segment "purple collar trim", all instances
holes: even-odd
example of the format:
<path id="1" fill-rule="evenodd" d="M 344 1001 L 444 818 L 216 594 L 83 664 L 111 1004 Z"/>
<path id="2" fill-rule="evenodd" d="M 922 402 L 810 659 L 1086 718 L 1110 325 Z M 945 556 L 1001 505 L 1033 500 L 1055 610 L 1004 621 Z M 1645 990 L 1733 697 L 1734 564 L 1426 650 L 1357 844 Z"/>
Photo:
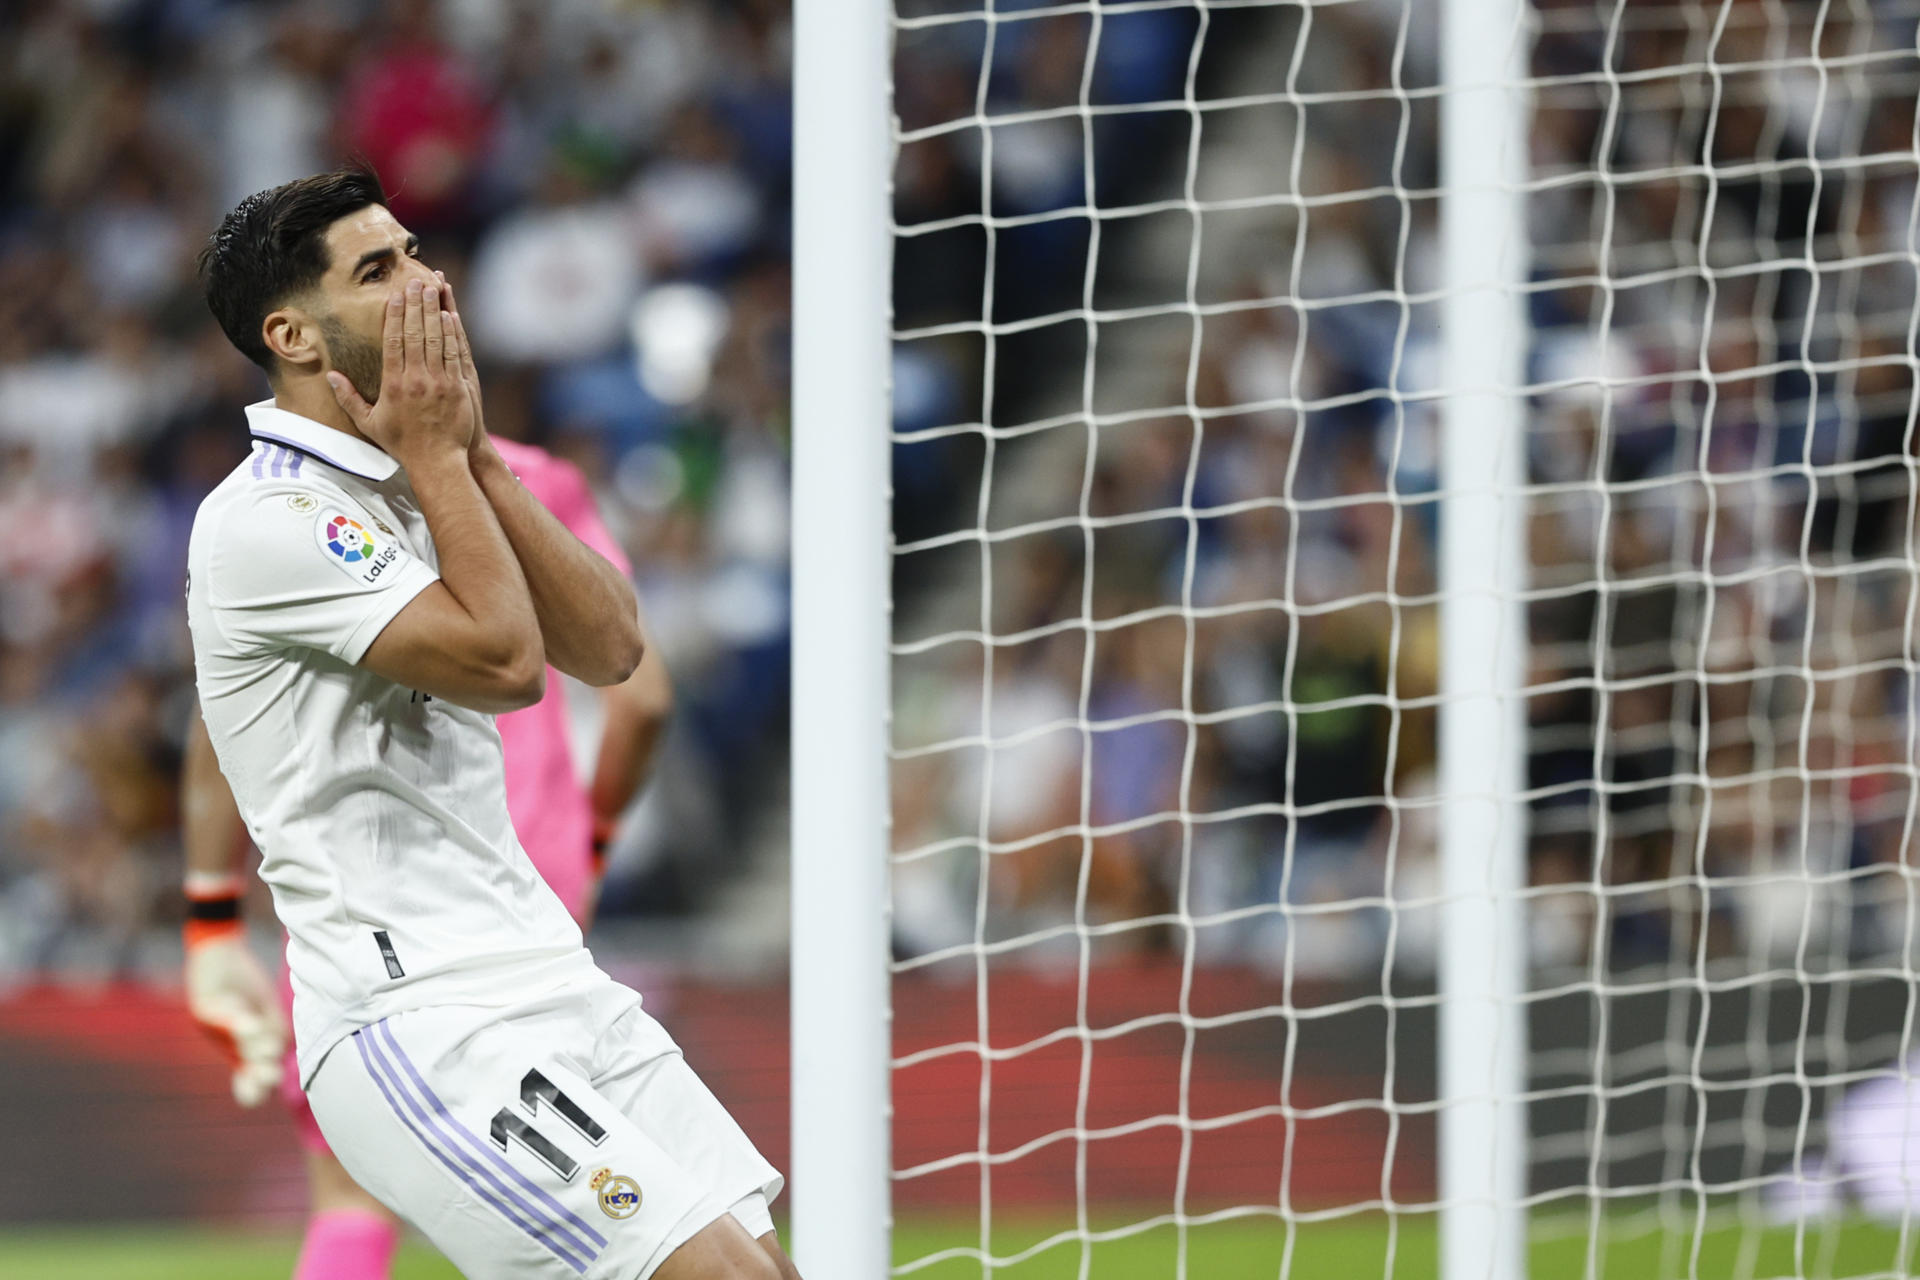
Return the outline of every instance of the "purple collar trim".
<path id="1" fill-rule="evenodd" d="M 252 429 L 249 434 L 255 439 L 272 442 L 304 455 L 312 457 L 325 464 L 375 483 L 380 483 L 386 478 L 373 476 L 358 470 L 303 443 L 259 429 Z"/>

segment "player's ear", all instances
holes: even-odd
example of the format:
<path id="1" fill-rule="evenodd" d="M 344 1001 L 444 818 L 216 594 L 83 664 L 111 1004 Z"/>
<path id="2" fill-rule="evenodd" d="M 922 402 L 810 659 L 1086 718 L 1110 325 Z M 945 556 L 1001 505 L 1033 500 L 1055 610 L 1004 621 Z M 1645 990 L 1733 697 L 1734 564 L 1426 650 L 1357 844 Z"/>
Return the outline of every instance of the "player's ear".
<path id="1" fill-rule="evenodd" d="M 286 306 L 269 313 L 262 322 L 262 338 L 269 350 L 283 362 L 294 367 L 310 366 L 317 367 L 325 361 L 320 341 L 319 325 L 305 310 L 296 306 Z"/>

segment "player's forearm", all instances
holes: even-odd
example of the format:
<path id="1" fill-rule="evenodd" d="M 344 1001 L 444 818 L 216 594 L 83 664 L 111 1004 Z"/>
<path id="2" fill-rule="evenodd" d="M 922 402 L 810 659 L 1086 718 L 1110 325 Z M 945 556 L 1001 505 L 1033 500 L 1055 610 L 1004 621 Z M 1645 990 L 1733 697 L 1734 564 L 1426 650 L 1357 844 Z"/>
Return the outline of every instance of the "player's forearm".
<path id="1" fill-rule="evenodd" d="M 238 878 L 247 834 L 230 787 L 221 771 L 204 722 L 196 709 L 189 727 L 182 770 L 181 810 L 185 868 L 189 883 L 207 885 Z"/>
<path id="2" fill-rule="evenodd" d="M 472 474 L 464 451 L 433 447 L 402 459 L 435 544 L 442 582 L 475 626 L 470 645 L 478 660 L 536 683 L 543 677 L 545 662 L 540 628 L 525 574 L 491 507 Z"/>
<path id="3" fill-rule="evenodd" d="M 572 533 L 523 486 L 489 444 L 473 450 L 473 472 L 524 571 L 549 662 L 560 671 L 595 686 L 619 685 L 633 675 L 641 661 L 644 650 L 634 589 L 621 572 Z"/>
<path id="4" fill-rule="evenodd" d="M 648 644 L 637 669 L 628 680 L 608 691 L 606 698 L 606 719 L 590 791 L 592 809 L 597 822 L 611 824 L 623 812 L 649 776 L 659 744 L 672 711 L 672 688 L 657 647 Z"/>

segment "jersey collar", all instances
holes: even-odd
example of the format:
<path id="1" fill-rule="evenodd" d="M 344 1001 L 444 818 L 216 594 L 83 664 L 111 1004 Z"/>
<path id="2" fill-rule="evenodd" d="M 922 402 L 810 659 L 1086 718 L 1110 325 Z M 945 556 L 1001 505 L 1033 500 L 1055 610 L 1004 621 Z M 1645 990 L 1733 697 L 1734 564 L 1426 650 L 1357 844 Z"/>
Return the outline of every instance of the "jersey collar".
<path id="1" fill-rule="evenodd" d="M 290 447 L 338 469 L 373 482 L 382 482 L 391 478 L 399 468 L 398 461 L 374 445 L 310 419 L 283 409 L 269 399 L 245 407 L 252 437 Z"/>

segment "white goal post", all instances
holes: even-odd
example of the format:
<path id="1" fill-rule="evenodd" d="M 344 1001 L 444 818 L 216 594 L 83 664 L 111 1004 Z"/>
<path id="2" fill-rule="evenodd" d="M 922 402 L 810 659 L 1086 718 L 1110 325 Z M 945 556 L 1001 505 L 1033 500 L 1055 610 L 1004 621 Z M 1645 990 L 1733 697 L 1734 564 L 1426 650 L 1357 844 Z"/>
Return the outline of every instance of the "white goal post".
<path id="1" fill-rule="evenodd" d="M 1447 0 L 1442 18 L 1441 115 L 1442 410 L 1439 590 L 1441 669 L 1439 685 L 1440 888 L 1443 899 L 1439 970 L 1439 1112 L 1441 1273 L 1445 1280 L 1519 1280 L 1526 1275 L 1525 1022 L 1520 999 L 1525 987 L 1526 727 L 1525 674 L 1527 317 L 1523 290 L 1529 266 L 1525 213 L 1528 170 L 1526 0 Z"/>
<path id="2" fill-rule="evenodd" d="M 1380 1276 L 1450 1280 L 1522 1280 L 1547 1247 L 1559 1274 L 1832 1275 L 1843 1214 L 1867 1206 L 1887 1224 L 1890 1277 L 1920 1234 L 1919 1146 L 1875 1174 L 1844 1148 L 1863 1096 L 1920 1131 L 1920 900 L 1914 874 L 1920 818 L 1920 134 L 1920 0 L 794 0 L 792 764 L 792 1254 L 814 1278 L 997 1272 L 1057 1250 L 1095 1280 L 1105 1252 L 1170 1239 L 1179 1278 L 1206 1276 L 1209 1233 L 1265 1228 L 1258 1274 L 1305 1274 L 1320 1229 L 1380 1225 Z M 953 1243 L 897 1254 L 895 1212 L 962 1224 Z"/>
<path id="3" fill-rule="evenodd" d="M 798 0 L 795 16 L 794 69 L 795 140 L 793 386 L 792 977 L 793 1255 L 816 1276 L 886 1276 L 890 1201 L 887 874 L 889 473 L 890 69 L 887 0 Z"/>

